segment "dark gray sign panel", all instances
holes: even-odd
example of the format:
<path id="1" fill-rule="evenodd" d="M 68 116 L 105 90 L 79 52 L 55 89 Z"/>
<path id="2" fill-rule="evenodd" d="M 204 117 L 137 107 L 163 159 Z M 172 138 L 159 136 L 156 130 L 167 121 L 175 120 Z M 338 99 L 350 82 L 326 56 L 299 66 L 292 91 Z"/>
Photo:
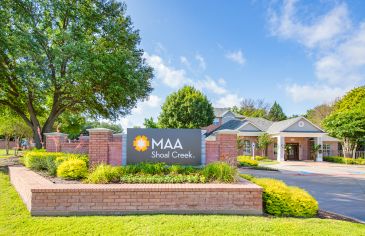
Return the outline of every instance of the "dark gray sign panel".
<path id="1" fill-rule="evenodd" d="M 127 128 L 127 156 L 126 160 L 127 164 L 136 164 L 142 162 L 164 162 L 168 164 L 197 165 L 201 164 L 201 129 L 155 129 L 131 128 Z"/>

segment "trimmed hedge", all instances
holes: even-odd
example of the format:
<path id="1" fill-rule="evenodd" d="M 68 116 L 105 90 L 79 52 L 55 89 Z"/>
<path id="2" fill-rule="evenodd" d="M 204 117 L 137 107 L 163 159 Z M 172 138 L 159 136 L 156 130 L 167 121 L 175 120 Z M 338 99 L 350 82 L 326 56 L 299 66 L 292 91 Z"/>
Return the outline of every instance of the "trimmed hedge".
<path id="1" fill-rule="evenodd" d="M 62 178 L 67 179 L 75 180 L 85 178 L 88 172 L 88 169 L 86 164 L 85 161 L 78 159 L 69 159 L 65 161 L 64 161 L 58 166 L 57 171 L 57 176 Z"/>
<path id="2" fill-rule="evenodd" d="M 237 160 L 240 166 L 244 166 L 249 167 L 254 166 L 258 166 L 259 162 L 256 160 L 252 159 L 252 157 L 250 156 L 239 156 L 238 155 Z"/>
<path id="3" fill-rule="evenodd" d="M 89 159 L 87 155 L 79 154 L 75 154 L 56 152 L 47 152 L 44 150 L 31 150 L 33 151 L 28 151 L 24 153 L 23 157 L 21 158 L 21 162 L 28 168 L 38 171 L 47 171 L 48 175 L 55 176 L 57 172 L 57 168 L 64 162 L 68 160 L 75 160 L 75 159 L 83 161 L 88 168 Z"/>
<path id="4" fill-rule="evenodd" d="M 264 188 L 263 197 L 264 209 L 266 213 L 277 216 L 311 217 L 316 216 L 318 211 L 318 204 L 316 200 L 306 191 L 300 188 L 292 186 L 288 186 L 282 181 L 274 179 L 266 178 L 256 178 L 250 175 L 241 175 L 241 177 L 246 179 Z"/>
<path id="5" fill-rule="evenodd" d="M 365 159 L 363 158 L 358 158 L 354 159 L 352 158 L 348 158 L 337 156 L 325 156 L 327 157 L 323 157 L 324 161 L 337 163 L 346 164 L 352 164 L 361 165 L 365 165 Z"/>

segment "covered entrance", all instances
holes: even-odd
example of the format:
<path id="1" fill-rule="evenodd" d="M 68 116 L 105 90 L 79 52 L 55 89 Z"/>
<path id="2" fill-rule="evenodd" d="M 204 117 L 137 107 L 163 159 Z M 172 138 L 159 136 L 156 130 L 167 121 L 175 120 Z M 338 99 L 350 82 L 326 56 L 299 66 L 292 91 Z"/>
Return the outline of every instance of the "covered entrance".
<path id="1" fill-rule="evenodd" d="M 285 160 L 296 161 L 300 160 L 299 159 L 299 143 L 287 143 L 285 147 Z"/>

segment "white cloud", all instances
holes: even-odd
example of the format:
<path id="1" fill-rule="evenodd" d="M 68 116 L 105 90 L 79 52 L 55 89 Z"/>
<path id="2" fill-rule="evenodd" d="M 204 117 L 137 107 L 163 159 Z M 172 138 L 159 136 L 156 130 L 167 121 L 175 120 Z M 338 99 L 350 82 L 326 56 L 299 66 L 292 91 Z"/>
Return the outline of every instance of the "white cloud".
<path id="1" fill-rule="evenodd" d="M 218 81 L 219 84 L 224 85 L 226 84 L 226 81 L 222 78 L 221 77 Z"/>
<path id="2" fill-rule="evenodd" d="M 303 85 L 294 84 L 286 86 L 286 91 L 292 98 L 295 102 L 310 101 L 317 102 L 332 102 L 337 98 L 343 95 L 347 90 L 347 89 L 340 87 L 331 87 L 323 85 Z"/>
<path id="3" fill-rule="evenodd" d="M 215 107 L 219 107 L 223 108 L 224 107 L 228 107 L 239 106 L 243 98 L 238 96 L 237 94 L 226 94 L 226 95 L 220 98 L 214 105 Z"/>
<path id="4" fill-rule="evenodd" d="M 292 0 L 285 0 L 280 12 L 269 8 L 269 20 L 272 34 L 281 38 L 294 40 L 306 47 L 314 58 L 314 65 L 317 81 L 312 84 L 308 85 L 291 84 L 286 86 L 286 92 L 291 96 L 294 101 L 304 101 L 308 100 L 327 101 L 341 95 L 348 90 L 360 84 L 365 81 L 364 71 L 365 69 L 365 22 L 361 23 L 357 26 L 352 23 L 349 14 L 348 8 L 345 3 L 337 4 L 325 14 L 316 17 L 308 23 L 300 19 L 297 6 L 294 4 L 298 1 Z"/>
<path id="5" fill-rule="evenodd" d="M 216 81 L 212 79 L 208 76 L 205 76 L 207 77 L 203 80 L 197 82 L 196 85 L 199 89 L 207 89 L 207 90 L 219 95 L 221 95 L 227 93 L 227 91 L 224 87 L 219 85 Z"/>
<path id="6" fill-rule="evenodd" d="M 313 20 L 313 23 L 305 24 L 300 21 L 296 16 L 296 10 L 295 6 L 296 0 L 285 0 L 280 14 L 270 8 L 269 13 L 269 21 L 272 34 L 283 38 L 294 39 L 305 45 L 307 47 L 312 48 L 321 45 L 325 45 L 336 39 L 340 35 L 345 32 L 351 27 L 351 23 L 348 14 L 347 4 L 341 4 L 337 5 L 327 13 Z"/>
<path id="7" fill-rule="evenodd" d="M 241 65 L 245 64 L 246 60 L 243 55 L 242 51 L 240 50 L 235 51 L 226 53 L 226 58 Z"/>
<path id="8" fill-rule="evenodd" d="M 160 106 L 162 99 L 158 96 L 154 95 L 150 95 L 148 99 L 146 101 L 140 102 L 138 103 L 136 107 L 132 109 L 132 114 L 142 114 L 145 109 L 148 108 L 155 108 Z"/>
<path id="9" fill-rule="evenodd" d="M 195 58 L 198 62 L 199 66 L 200 69 L 204 70 L 206 69 L 206 65 L 205 60 L 200 54 L 196 54 L 195 57 Z"/>
<path id="10" fill-rule="evenodd" d="M 176 88 L 188 82 L 189 80 L 186 75 L 186 74 L 185 70 L 181 69 L 176 69 L 168 66 L 163 60 L 160 56 L 154 55 L 150 55 L 146 52 L 145 51 L 144 56 L 147 62 L 150 66 L 154 68 L 157 78 L 163 82 L 166 85 L 172 88 Z"/>

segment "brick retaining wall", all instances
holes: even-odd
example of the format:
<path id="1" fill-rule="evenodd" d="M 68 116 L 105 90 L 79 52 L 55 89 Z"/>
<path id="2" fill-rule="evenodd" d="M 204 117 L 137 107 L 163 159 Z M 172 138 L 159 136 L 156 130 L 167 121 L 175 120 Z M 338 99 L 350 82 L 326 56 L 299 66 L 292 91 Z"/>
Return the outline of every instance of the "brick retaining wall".
<path id="1" fill-rule="evenodd" d="M 137 214 L 173 213 L 182 214 L 191 213 L 214 214 L 229 214 L 258 215 L 262 214 L 262 188 L 247 181 L 237 184 L 111 184 L 107 185 L 97 184 L 54 184 L 43 177 L 24 167 L 9 167 L 9 171 L 11 182 L 22 198 L 28 209 L 32 215 L 104 215 Z"/>

